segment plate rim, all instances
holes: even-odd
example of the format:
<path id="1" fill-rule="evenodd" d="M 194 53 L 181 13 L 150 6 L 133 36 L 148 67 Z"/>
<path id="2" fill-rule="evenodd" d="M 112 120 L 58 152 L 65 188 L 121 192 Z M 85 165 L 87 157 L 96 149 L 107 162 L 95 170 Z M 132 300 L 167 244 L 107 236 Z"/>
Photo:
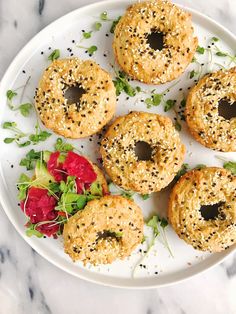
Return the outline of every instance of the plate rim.
<path id="1" fill-rule="evenodd" d="M 75 272 L 72 270 L 68 269 L 55 260 L 50 258 L 48 254 L 36 244 L 32 243 L 30 238 L 23 233 L 15 222 L 13 215 L 9 210 L 7 205 L 6 199 L 3 195 L 3 184 L 2 167 L 0 167 L 0 203 L 7 217 L 18 233 L 30 246 L 33 249 L 46 260 L 58 268 L 73 276 L 87 281 L 105 286 L 129 289 L 148 289 L 162 287 L 180 283 L 206 271 L 221 263 L 236 251 L 236 247 L 231 250 L 215 262 L 211 262 L 211 264 L 204 269 L 197 271 L 195 271 L 191 274 L 183 275 L 183 277 L 179 279 L 163 283 L 137 285 L 133 284 L 127 285 L 116 283 L 105 282 L 105 278 L 104 280 L 89 278 L 85 275 Z M 18 62 L 29 48 L 31 47 L 33 42 L 50 28 L 59 23 L 64 19 L 76 14 L 80 11 L 99 8 L 100 7 L 104 8 L 104 5 L 111 6 L 117 3 L 113 0 L 102 0 L 104 1 L 95 2 L 78 8 L 62 16 L 50 23 L 39 32 L 32 37 L 20 50 L 13 59 L 3 75 L 0 84 L 0 96 L 5 89 L 4 82 L 8 80 L 8 77 L 12 77 L 11 74 Z M 225 27 L 210 17 L 196 10 L 177 3 L 176 5 L 191 13 L 191 14 L 201 18 L 224 32 L 236 42 L 236 35 L 235 35 Z M 137 1 L 133 0 L 120 0 L 119 4 L 129 5 Z"/>

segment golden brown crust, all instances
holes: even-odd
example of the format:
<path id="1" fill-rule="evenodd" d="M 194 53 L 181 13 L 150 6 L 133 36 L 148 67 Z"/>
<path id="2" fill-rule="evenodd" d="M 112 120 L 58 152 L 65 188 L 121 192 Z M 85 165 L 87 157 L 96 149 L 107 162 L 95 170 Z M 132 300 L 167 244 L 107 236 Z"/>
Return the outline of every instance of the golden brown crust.
<path id="1" fill-rule="evenodd" d="M 196 249 L 204 251 L 217 252 L 221 251 L 236 243 L 236 177 L 232 175 L 229 171 L 222 168 L 213 167 L 210 167 L 199 170 L 192 170 L 181 177 L 172 190 L 169 201 L 168 210 L 168 218 L 178 236 Z M 217 204 L 219 203 L 223 204 L 219 208 L 219 215 L 215 219 L 205 220 L 202 216 L 200 210 L 201 206 Z"/>
<path id="2" fill-rule="evenodd" d="M 43 74 L 36 92 L 35 99 L 35 105 L 38 112 L 39 116 L 46 127 L 63 136 L 69 138 L 82 138 L 94 134 L 110 121 L 114 114 L 115 110 L 116 99 L 115 88 L 110 75 L 92 60 L 87 60 L 83 61 L 78 58 L 70 58 L 66 59 L 60 59 L 53 61 Z M 81 86 L 85 91 L 80 100 L 79 104 L 68 104 L 64 96 L 66 89 L 73 86 Z"/>
<path id="3" fill-rule="evenodd" d="M 144 194 L 159 191 L 168 185 L 173 179 L 175 175 L 182 165 L 185 153 L 185 147 L 181 142 L 178 134 L 169 118 L 155 114 L 140 112 L 132 112 L 127 115 L 118 117 L 109 128 L 104 137 L 101 144 L 101 152 L 104 166 L 106 171 L 114 182 L 118 185 L 127 190 L 132 190 Z M 135 153 L 135 146 L 138 141 L 143 141 L 149 144 L 152 149 L 152 153 L 151 160 L 139 160 Z"/>
<path id="4" fill-rule="evenodd" d="M 169 1 L 158 0 L 154 1 L 148 1 L 136 3 L 127 8 L 125 15 L 120 20 L 115 29 L 113 48 L 116 59 L 121 68 L 132 77 L 145 83 L 158 84 L 164 83 L 171 81 L 180 76 L 191 61 L 196 50 L 198 42 L 197 38 L 193 36 L 193 29 L 191 21 L 191 15 L 173 4 Z M 154 28 L 158 31 L 164 33 L 164 41 L 165 47 L 161 50 L 153 50 L 147 42 L 147 35 L 151 33 Z"/>
<path id="5" fill-rule="evenodd" d="M 131 254 L 138 244 L 140 244 L 143 238 L 143 218 L 141 210 L 134 202 L 121 196 L 112 196 L 110 195 L 89 202 L 84 209 L 78 212 L 68 220 L 64 227 L 63 235 L 65 252 L 70 255 L 73 261 L 80 260 L 85 264 L 90 263 L 95 265 L 112 263 L 116 259 L 123 259 Z M 111 233 L 116 233 L 118 237 L 110 236 L 105 237 L 105 235 L 108 231 Z"/>
<path id="6" fill-rule="evenodd" d="M 186 108 L 185 113 L 187 122 L 191 133 L 195 139 L 205 146 L 212 149 L 226 152 L 231 151 L 236 151 L 236 116 L 228 120 L 218 114 L 218 102 L 226 97 L 232 103 L 236 102 L 236 67 L 226 71 L 221 70 L 203 77 L 191 90 L 187 98 Z"/>

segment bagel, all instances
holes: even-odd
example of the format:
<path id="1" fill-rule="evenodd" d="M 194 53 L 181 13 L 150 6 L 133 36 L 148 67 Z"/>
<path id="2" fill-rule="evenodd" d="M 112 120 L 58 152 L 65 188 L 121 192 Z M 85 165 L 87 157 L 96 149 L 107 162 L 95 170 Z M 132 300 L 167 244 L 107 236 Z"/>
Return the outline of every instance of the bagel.
<path id="1" fill-rule="evenodd" d="M 193 36 L 193 29 L 191 21 L 191 14 L 184 11 L 180 8 L 168 1 L 157 0 L 155 1 L 148 1 L 136 3 L 128 7 L 127 11 L 119 21 L 115 29 L 114 36 L 113 47 L 115 58 L 122 69 L 133 78 L 145 83 L 154 84 L 161 84 L 175 79 L 180 76 L 191 61 L 196 50 L 198 42 L 197 38 Z M 159 50 L 151 47 L 148 40 L 149 36 L 156 33 L 163 34 L 163 48 Z"/>
<path id="2" fill-rule="evenodd" d="M 219 115 L 219 101 L 226 98 L 232 106 L 236 106 L 236 67 L 229 70 L 220 70 L 214 73 L 209 74 L 203 77 L 191 90 L 187 98 L 185 113 L 187 123 L 190 131 L 194 138 L 203 145 L 212 149 L 225 152 L 236 151 L 236 117 L 232 117 L 231 119 L 226 119 Z"/>
<path id="3" fill-rule="evenodd" d="M 174 229 L 180 238 L 198 250 L 214 252 L 218 252 L 223 250 L 236 243 L 236 177 L 232 175 L 229 171 L 222 168 L 212 167 L 207 167 L 200 170 L 194 170 L 187 173 L 181 177 L 172 190 L 169 201 L 168 210 L 168 218 Z M 203 214 L 210 214 L 212 209 L 210 206 L 215 204 L 218 207 L 215 216 L 207 219 L 204 218 Z"/>
<path id="4" fill-rule="evenodd" d="M 143 238 L 143 218 L 141 210 L 134 202 L 121 196 L 113 196 L 109 195 L 89 202 L 83 210 L 78 212 L 68 220 L 64 227 L 63 235 L 65 252 L 71 257 L 73 261 L 80 260 L 85 264 L 89 263 L 95 265 L 112 263 L 116 258 L 123 259 L 130 255 L 137 245 L 140 244 Z"/>
<path id="5" fill-rule="evenodd" d="M 187 123 L 190 131 L 194 138 L 203 145 L 212 149 L 225 152 L 236 151 L 236 117 L 232 117 L 231 119 L 226 119 L 219 115 L 219 101 L 226 98 L 232 106 L 236 106 L 236 67 L 235 67 L 225 71 L 221 70 L 204 76 L 191 90 L 187 98 L 185 113 Z"/>
<path id="6" fill-rule="evenodd" d="M 70 58 L 66 59 L 59 59 L 52 62 L 48 68 L 44 72 L 35 95 L 35 105 L 42 123 L 48 128 L 61 135 L 68 138 L 80 138 L 92 135 L 99 131 L 105 125 L 110 121 L 115 112 L 116 96 L 115 89 L 110 75 L 92 60 L 87 60 L 83 61 L 78 58 Z M 79 101 L 75 103 L 69 103 L 65 96 L 67 89 L 76 86 L 82 88 L 84 91 Z"/>
<path id="7" fill-rule="evenodd" d="M 105 170 L 111 178 L 113 182 L 125 189 L 135 191 L 144 194 L 160 191 L 170 183 L 182 165 L 185 153 L 185 147 L 181 142 L 178 134 L 169 118 L 156 114 L 141 112 L 132 112 L 127 115 L 118 117 L 109 128 L 101 142 L 101 153 Z M 149 160 L 140 160 L 135 151 L 138 142 L 143 142 L 150 147 L 151 152 Z"/>

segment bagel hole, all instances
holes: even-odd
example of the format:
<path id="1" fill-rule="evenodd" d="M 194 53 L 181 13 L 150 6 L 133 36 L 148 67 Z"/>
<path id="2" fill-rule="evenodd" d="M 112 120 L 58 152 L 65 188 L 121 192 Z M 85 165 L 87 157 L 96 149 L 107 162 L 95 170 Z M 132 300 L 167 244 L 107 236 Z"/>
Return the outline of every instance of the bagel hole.
<path id="1" fill-rule="evenodd" d="M 155 29 L 151 29 L 151 33 L 147 35 L 147 42 L 151 48 L 151 49 L 156 50 L 162 50 L 164 47 L 164 33 L 159 31 Z"/>
<path id="2" fill-rule="evenodd" d="M 122 238 L 120 237 L 122 236 L 120 232 L 119 234 L 113 231 L 107 230 L 103 230 L 105 231 L 98 232 L 97 235 L 97 240 L 111 238 L 115 238 L 117 239 Z"/>
<path id="3" fill-rule="evenodd" d="M 152 149 L 150 145 L 147 142 L 143 141 L 140 141 L 136 142 L 134 150 L 135 152 L 135 154 L 138 159 L 139 160 L 144 161 L 151 160 L 152 154 Z"/>
<path id="4" fill-rule="evenodd" d="M 64 96 L 67 101 L 68 104 L 75 104 L 73 103 L 79 104 L 82 96 L 85 92 L 85 90 L 79 85 L 75 85 L 77 86 L 72 86 L 67 88 L 65 92 Z"/>
<path id="5" fill-rule="evenodd" d="M 231 102 L 227 99 L 223 98 L 225 99 L 221 99 L 218 104 L 218 115 L 221 116 L 227 120 L 231 120 L 229 119 L 236 117 L 236 102 Z"/>
<path id="6" fill-rule="evenodd" d="M 220 202 L 215 204 L 209 205 L 202 205 L 200 209 L 201 216 L 207 221 L 210 220 L 215 220 L 216 218 L 225 219 L 225 214 L 220 211 L 220 207 L 225 204 L 224 202 Z"/>

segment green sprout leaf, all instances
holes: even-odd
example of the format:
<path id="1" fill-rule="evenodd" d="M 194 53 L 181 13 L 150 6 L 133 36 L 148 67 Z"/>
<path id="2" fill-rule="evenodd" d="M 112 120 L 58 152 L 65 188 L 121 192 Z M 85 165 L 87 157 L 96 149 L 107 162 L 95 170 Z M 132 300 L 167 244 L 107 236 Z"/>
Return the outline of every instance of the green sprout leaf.
<path id="1" fill-rule="evenodd" d="M 40 159 L 41 157 L 41 153 L 40 151 L 36 151 L 33 149 L 31 149 L 26 155 L 24 159 L 23 157 L 20 161 L 19 165 L 22 166 L 26 167 L 27 170 L 31 170 L 34 169 L 36 161 Z"/>
<path id="2" fill-rule="evenodd" d="M 27 229 L 26 232 L 26 234 L 28 237 L 35 236 L 39 238 L 42 238 L 44 235 L 38 231 L 34 229 Z"/>
<path id="3" fill-rule="evenodd" d="M 181 166 L 181 168 L 177 173 L 174 179 L 176 181 L 187 172 L 190 168 L 189 164 L 185 163 Z"/>
<path id="4" fill-rule="evenodd" d="M 95 22 L 94 27 L 96 31 L 99 31 L 102 26 L 103 25 L 99 22 Z"/>
<path id="5" fill-rule="evenodd" d="M 118 23 L 121 18 L 121 17 L 120 15 L 117 19 L 112 22 L 112 25 L 110 29 L 110 33 L 114 33 L 115 31 L 115 29 Z"/>
<path id="6" fill-rule="evenodd" d="M 156 215 L 155 215 L 147 222 L 147 226 L 151 227 L 153 231 L 155 237 L 159 235 L 160 233 L 158 227 L 159 217 Z"/>
<path id="7" fill-rule="evenodd" d="M 92 46 L 87 49 L 87 50 L 90 56 L 92 56 L 97 50 L 97 46 L 93 46 L 95 45 Z"/>
<path id="8" fill-rule="evenodd" d="M 5 144 L 9 144 L 15 141 L 15 138 L 4 138 L 4 142 Z"/>
<path id="9" fill-rule="evenodd" d="M 166 112 L 173 108 L 175 104 L 175 100 L 170 99 L 166 101 L 164 105 L 164 111 Z"/>
<path id="10" fill-rule="evenodd" d="M 75 150 L 74 149 L 74 146 L 72 144 L 68 143 L 67 143 L 60 138 L 57 138 L 56 142 L 54 146 L 55 150 L 61 152 L 66 152 L 64 153 L 71 151 Z"/>
<path id="11" fill-rule="evenodd" d="M 162 228 L 166 228 L 168 225 L 168 221 L 164 218 L 163 217 L 160 221 L 160 225 Z"/>
<path id="12" fill-rule="evenodd" d="M 114 85 L 116 89 L 116 95 L 118 96 L 122 93 L 120 92 L 125 92 L 128 96 L 132 97 L 136 95 L 136 94 L 139 90 L 139 88 L 135 87 L 137 88 L 132 87 L 129 83 L 126 76 L 123 72 L 119 71 L 115 80 L 113 80 Z"/>
<path id="13" fill-rule="evenodd" d="M 55 49 L 48 57 L 48 60 L 53 61 L 59 58 L 60 56 L 60 50 L 59 49 Z"/>
<path id="14" fill-rule="evenodd" d="M 19 178 L 17 184 L 18 189 L 19 189 L 18 195 L 18 199 L 21 201 L 26 199 L 27 194 L 27 190 L 30 184 L 31 180 L 28 176 L 23 173 L 22 173 Z"/>
<path id="15" fill-rule="evenodd" d="M 194 77 L 199 73 L 194 70 L 192 70 L 189 74 L 190 79 L 194 78 Z"/>
<path id="16" fill-rule="evenodd" d="M 10 101 L 18 94 L 13 90 L 7 90 L 7 91 L 6 95 L 8 100 Z"/>
<path id="17" fill-rule="evenodd" d="M 89 39 L 91 37 L 92 33 L 92 31 L 88 32 L 83 32 L 83 36 L 85 39 Z"/>
<path id="18" fill-rule="evenodd" d="M 2 126 L 3 129 L 11 129 L 17 127 L 17 126 L 16 122 L 4 122 Z"/>
<path id="19" fill-rule="evenodd" d="M 224 57 L 228 56 L 228 54 L 220 51 L 216 52 L 216 55 L 220 57 Z"/>
<path id="20" fill-rule="evenodd" d="M 225 162 L 223 165 L 224 168 L 232 172 L 233 175 L 236 175 L 236 162 L 228 161 L 230 162 Z"/>
<path id="21" fill-rule="evenodd" d="M 79 195 L 79 198 L 77 198 L 76 205 L 78 210 L 80 210 L 84 208 L 87 202 L 87 198 L 86 195 Z"/>
<path id="22" fill-rule="evenodd" d="M 25 117 L 29 116 L 30 112 L 30 111 L 32 108 L 32 104 L 30 103 L 23 103 L 25 104 L 21 104 L 19 107 L 19 109 L 22 115 Z"/>
<path id="23" fill-rule="evenodd" d="M 205 164 L 199 164 L 195 166 L 194 169 L 199 170 L 207 167 L 206 166 Z"/>
<path id="24" fill-rule="evenodd" d="M 181 131 L 182 127 L 180 123 L 176 120 L 174 124 L 174 126 L 177 131 Z"/>
<path id="25" fill-rule="evenodd" d="M 141 199 L 146 200 L 150 198 L 150 195 L 148 194 L 144 194 L 140 196 L 143 198 Z"/>
<path id="26" fill-rule="evenodd" d="M 198 52 L 200 54 L 204 54 L 205 50 L 205 48 L 203 47 L 198 46 L 196 50 L 196 52 Z"/>
<path id="27" fill-rule="evenodd" d="M 220 39 L 216 37 L 212 37 L 211 40 L 215 42 L 218 42 L 219 40 Z"/>
<path id="28" fill-rule="evenodd" d="M 104 21 L 106 21 L 108 19 L 108 15 L 106 11 L 102 12 L 100 15 L 100 19 Z"/>

